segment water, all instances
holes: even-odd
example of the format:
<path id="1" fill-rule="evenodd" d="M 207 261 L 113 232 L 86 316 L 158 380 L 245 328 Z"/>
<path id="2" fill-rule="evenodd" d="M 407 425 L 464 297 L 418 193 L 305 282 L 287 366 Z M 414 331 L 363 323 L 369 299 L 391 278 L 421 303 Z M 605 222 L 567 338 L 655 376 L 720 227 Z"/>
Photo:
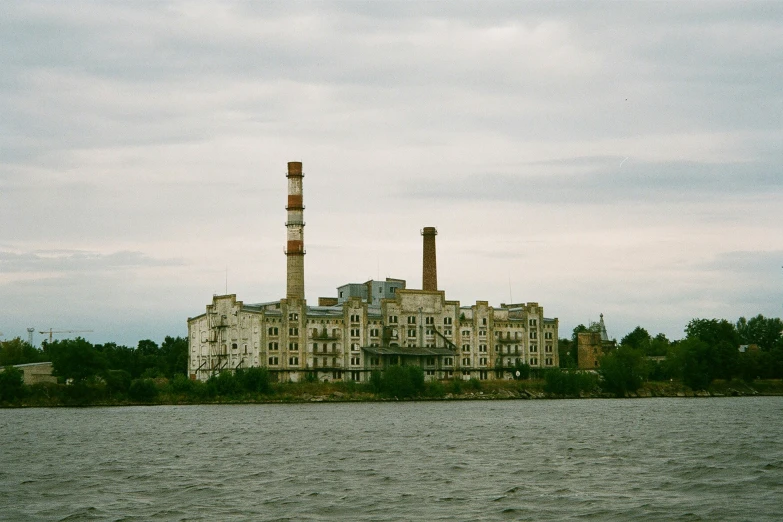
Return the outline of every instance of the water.
<path id="1" fill-rule="evenodd" d="M 560 520 L 566 518 L 609 520 L 780 520 L 783 507 L 783 397 L 758 398 L 443 402 L 218 406 L 174 406 L 113 408 L 0 410 L 0 520 Z"/>

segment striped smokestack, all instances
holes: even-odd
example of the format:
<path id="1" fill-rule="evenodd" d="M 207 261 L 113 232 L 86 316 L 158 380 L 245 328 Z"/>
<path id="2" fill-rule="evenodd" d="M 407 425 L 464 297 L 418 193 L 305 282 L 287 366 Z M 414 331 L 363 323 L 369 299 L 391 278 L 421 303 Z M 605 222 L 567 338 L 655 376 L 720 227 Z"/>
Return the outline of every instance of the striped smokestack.
<path id="1" fill-rule="evenodd" d="M 287 247 L 285 252 L 287 260 L 287 299 L 304 299 L 304 258 L 305 252 L 303 238 L 303 212 L 304 208 L 303 203 L 302 183 L 303 175 L 301 162 L 289 162 L 287 175 L 288 181 L 288 203 L 286 207 L 287 213 Z"/>
<path id="2" fill-rule="evenodd" d="M 435 227 L 425 227 L 421 232 L 423 239 L 423 265 L 422 290 L 431 291 L 437 291 L 437 278 L 436 255 L 435 236 L 437 235 L 437 231 Z"/>

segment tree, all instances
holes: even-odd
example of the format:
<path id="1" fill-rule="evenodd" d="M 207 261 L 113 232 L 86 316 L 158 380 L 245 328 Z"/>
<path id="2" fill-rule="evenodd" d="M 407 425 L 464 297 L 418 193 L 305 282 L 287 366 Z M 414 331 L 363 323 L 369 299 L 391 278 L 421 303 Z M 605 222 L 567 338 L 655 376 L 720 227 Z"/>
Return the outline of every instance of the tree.
<path id="1" fill-rule="evenodd" d="M 22 397 L 25 390 L 23 372 L 17 368 L 10 366 L 6 366 L 2 372 L 0 372 L 0 402 L 5 401 L 10 401 Z"/>
<path id="2" fill-rule="evenodd" d="M 12 365 L 39 362 L 45 360 L 44 353 L 18 337 L 13 339 L 5 341 L 0 341 L 0 366 Z"/>
<path id="3" fill-rule="evenodd" d="M 648 352 L 651 341 L 651 337 L 647 330 L 638 325 L 634 330 L 621 339 L 620 346 L 626 346 L 634 349 L 643 351 L 644 353 Z"/>
<path id="4" fill-rule="evenodd" d="M 647 375 L 648 370 L 643 350 L 624 345 L 619 348 L 607 354 L 602 358 L 599 373 L 603 379 L 602 387 L 620 398 L 630 391 L 635 391 L 639 389 Z"/>
<path id="5" fill-rule="evenodd" d="M 160 348 L 160 355 L 165 361 L 166 370 L 165 375 L 169 377 L 179 374 L 187 374 L 188 354 L 188 338 L 166 336 Z"/>
<path id="6" fill-rule="evenodd" d="M 392 397 L 406 398 L 416 396 L 422 393 L 424 389 L 424 372 L 419 366 L 401 366 L 395 365 L 387 368 L 382 377 L 382 390 L 385 395 Z"/>
<path id="7" fill-rule="evenodd" d="M 48 345 L 47 350 L 52 360 L 53 375 L 67 379 L 72 379 L 76 381 L 83 381 L 100 373 L 107 368 L 106 360 L 103 354 L 95 349 L 92 344 L 80 337 L 73 340 L 58 340 Z"/>
<path id="8" fill-rule="evenodd" d="M 741 316 L 735 325 L 742 344 L 757 344 L 762 351 L 771 351 L 783 338 L 783 321 L 779 318 L 766 318 L 760 314 L 748 320 Z"/>
<path id="9" fill-rule="evenodd" d="M 693 389 L 704 389 L 714 380 L 713 368 L 711 363 L 710 346 L 699 338 L 691 337 L 679 342 L 671 351 L 668 359 L 672 373 L 678 376 L 685 384 Z"/>

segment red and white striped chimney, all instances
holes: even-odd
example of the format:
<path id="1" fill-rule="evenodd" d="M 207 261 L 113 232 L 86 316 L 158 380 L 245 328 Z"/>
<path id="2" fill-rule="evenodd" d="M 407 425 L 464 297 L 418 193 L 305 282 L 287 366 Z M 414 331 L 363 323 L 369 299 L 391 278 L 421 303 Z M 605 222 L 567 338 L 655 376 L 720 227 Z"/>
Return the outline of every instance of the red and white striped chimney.
<path id="1" fill-rule="evenodd" d="M 303 202 L 302 183 L 303 175 L 301 162 L 289 162 L 287 175 L 288 181 L 288 202 L 286 207 L 287 213 L 287 247 L 285 252 L 287 260 L 287 299 L 304 299 L 304 257 L 305 253 L 303 237 L 303 229 L 305 224 L 303 220 Z"/>

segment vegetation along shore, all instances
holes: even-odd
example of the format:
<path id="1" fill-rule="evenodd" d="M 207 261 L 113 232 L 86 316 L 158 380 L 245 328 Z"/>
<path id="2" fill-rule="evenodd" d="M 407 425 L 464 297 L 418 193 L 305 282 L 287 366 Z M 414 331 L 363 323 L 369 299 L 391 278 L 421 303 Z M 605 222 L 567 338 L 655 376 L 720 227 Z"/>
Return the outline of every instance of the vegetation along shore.
<path id="1" fill-rule="evenodd" d="M 778 318 L 765 318 L 760 315 L 749 320 L 695 319 L 689 322 L 682 340 L 670 341 L 663 335 L 652 336 L 639 326 L 620 340 L 617 348 L 604 356 L 597 371 L 577 370 L 576 336 L 586 328 L 581 325 L 574 329 L 572 339 L 559 339 L 561 368 L 542 370 L 520 365 L 516 380 L 426 380 L 423 369 L 415 366 L 392 366 L 374 373 L 369 382 L 318 382 L 313 376 L 301 382 L 275 382 L 271 374 L 263 367 L 223 371 L 204 381 L 191 380 L 187 375 L 188 341 L 181 337 L 166 337 L 160 345 L 150 340 L 142 340 L 133 348 L 110 343 L 94 345 L 82 338 L 45 343 L 41 350 L 18 338 L 0 342 L 0 407 L 35 407 L 158 404 L 267 403 L 402 400 L 465 400 L 600 397 L 684 397 L 783 395 L 783 322 Z M 52 377 L 47 382 L 25 383 L 23 371 L 18 365 L 51 361 Z"/>

